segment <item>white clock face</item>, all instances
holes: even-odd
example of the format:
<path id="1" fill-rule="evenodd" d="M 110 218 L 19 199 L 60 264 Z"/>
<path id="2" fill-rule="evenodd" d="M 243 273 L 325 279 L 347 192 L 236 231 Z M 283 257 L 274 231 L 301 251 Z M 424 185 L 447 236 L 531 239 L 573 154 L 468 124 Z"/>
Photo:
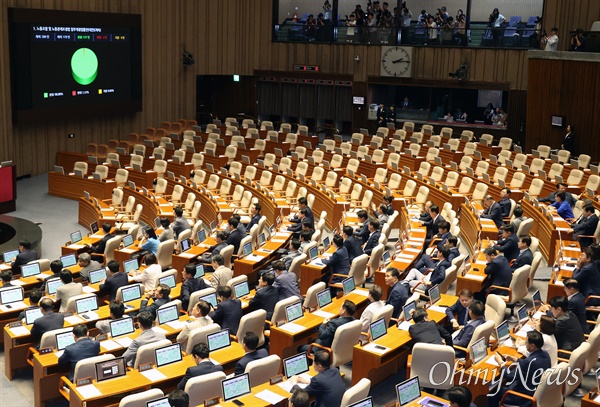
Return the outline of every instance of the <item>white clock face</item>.
<path id="1" fill-rule="evenodd" d="M 407 49 L 403 47 L 390 47 L 383 50 L 381 61 L 381 76 L 408 77 L 411 75 L 411 55 Z"/>

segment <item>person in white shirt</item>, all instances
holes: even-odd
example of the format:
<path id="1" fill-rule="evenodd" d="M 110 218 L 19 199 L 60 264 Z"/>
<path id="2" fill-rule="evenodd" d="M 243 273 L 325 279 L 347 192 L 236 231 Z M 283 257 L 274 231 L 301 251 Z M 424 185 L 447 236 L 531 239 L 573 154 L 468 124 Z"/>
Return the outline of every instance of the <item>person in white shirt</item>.
<path id="1" fill-rule="evenodd" d="M 558 347 L 554 334 L 556 330 L 556 324 L 553 317 L 546 315 L 542 315 L 539 320 L 535 320 L 535 329 L 541 333 L 544 339 L 544 343 L 542 350 L 546 351 L 549 355 L 551 360 L 551 366 L 553 367 L 557 365 Z M 526 357 L 530 354 L 526 349 L 525 344 L 518 346 L 517 351 Z"/>
<path id="2" fill-rule="evenodd" d="M 59 312 L 63 312 L 67 311 L 67 302 L 70 297 L 82 294 L 82 284 L 73 281 L 72 272 L 68 269 L 63 269 L 60 273 L 60 278 L 63 283 L 63 285 L 58 288 L 55 296 L 56 302 L 60 304 Z"/>
<path id="3" fill-rule="evenodd" d="M 215 270 L 210 277 L 210 282 L 213 288 L 218 289 L 219 287 L 227 285 L 228 281 L 233 278 L 233 272 L 231 269 L 224 266 L 224 259 L 222 255 L 218 254 L 212 256 L 211 260 L 213 269 Z"/>
<path id="4" fill-rule="evenodd" d="M 129 275 L 137 282 L 141 282 L 144 286 L 145 292 L 150 292 L 155 289 L 157 280 L 159 276 L 162 272 L 162 268 L 157 262 L 156 255 L 149 253 L 145 256 L 144 261 L 147 267 L 143 271 L 138 270 L 132 271 Z"/>
<path id="5" fill-rule="evenodd" d="M 373 285 L 369 290 L 368 300 L 370 300 L 370 304 L 366 307 L 362 314 L 361 313 L 360 321 L 362 325 L 362 332 L 368 332 L 370 324 L 373 322 L 372 319 L 374 311 L 380 309 L 385 306 L 385 302 L 381 300 L 382 295 L 383 291 L 381 287 L 377 285 Z"/>
<path id="6" fill-rule="evenodd" d="M 557 35 L 558 33 L 558 28 L 554 27 L 551 30 L 551 35 L 549 36 L 543 36 L 542 41 L 545 45 L 544 51 L 548 51 L 558 51 L 557 50 L 559 39 Z"/>

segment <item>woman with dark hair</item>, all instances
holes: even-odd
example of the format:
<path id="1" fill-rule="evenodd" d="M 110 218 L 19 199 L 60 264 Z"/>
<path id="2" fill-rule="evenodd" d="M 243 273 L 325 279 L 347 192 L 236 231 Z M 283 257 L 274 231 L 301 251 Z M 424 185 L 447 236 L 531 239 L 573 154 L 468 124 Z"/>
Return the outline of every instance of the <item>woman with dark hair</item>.
<path id="1" fill-rule="evenodd" d="M 541 333 L 544 340 L 544 344 L 541 350 L 545 350 L 549 355 L 551 359 L 551 366 L 556 366 L 557 362 L 558 346 L 554 335 L 556 330 L 556 323 L 553 317 L 548 315 L 541 315 L 539 320 L 533 320 L 535 329 Z M 529 353 L 526 349 L 525 345 L 520 345 L 517 350 L 526 357 L 527 357 Z"/>
<path id="2" fill-rule="evenodd" d="M 574 126 L 568 123 L 567 128 L 567 133 L 564 138 L 562 145 L 561 143 L 561 148 L 570 152 L 572 157 L 575 155 L 575 143 Z"/>
<path id="3" fill-rule="evenodd" d="M 495 112 L 495 108 L 493 104 L 489 102 L 483 114 L 484 116 L 484 120 L 486 124 L 492 124 L 492 117 L 494 116 Z"/>
<path id="4" fill-rule="evenodd" d="M 152 253 L 156 255 L 159 244 L 159 241 L 153 228 L 147 226 L 144 230 L 144 238 L 140 242 L 141 248 L 146 251 Z"/>

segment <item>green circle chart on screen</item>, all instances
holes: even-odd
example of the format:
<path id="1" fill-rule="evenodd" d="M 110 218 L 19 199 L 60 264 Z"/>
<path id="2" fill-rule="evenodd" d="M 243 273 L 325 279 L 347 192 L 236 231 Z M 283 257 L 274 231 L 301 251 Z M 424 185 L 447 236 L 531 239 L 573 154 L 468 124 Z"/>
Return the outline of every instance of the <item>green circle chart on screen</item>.
<path id="1" fill-rule="evenodd" d="M 73 55 L 71 59 L 71 69 L 73 77 L 78 84 L 82 85 L 89 85 L 96 79 L 98 71 L 98 59 L 95 53 L 90 48 L 79 48 Z"/>

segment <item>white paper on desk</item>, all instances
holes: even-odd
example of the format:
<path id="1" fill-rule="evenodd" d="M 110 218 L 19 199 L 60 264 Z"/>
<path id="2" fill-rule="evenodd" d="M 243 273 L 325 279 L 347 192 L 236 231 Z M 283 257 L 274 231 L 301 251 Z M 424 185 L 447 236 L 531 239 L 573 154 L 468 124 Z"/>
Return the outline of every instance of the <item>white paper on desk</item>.
<path id="1" fill-rule="evenodd" d="M 593 401 L 596 402 L 600 402 L 600 395 L 596 397 Z"/>
<path id="2" fill-rule="evenodd" d="M 323 318 L 328 319 L 332 318 L 335 314 L 321 310 L 317 310 L 312 313 L 312 314 Z"/>
<path id="3" fill-rule="evenodd" d="M 516 345 L 513 339 L 511 337 L 503 342 L 501 346 L 504 346 L 512 348 L 516 348 Z"/>
<path id="4" fill-rule="evenodd" d="M 410 254 L 401 253 L 397 255 L 396 258 L 411 260 L 412 260 L 416 257 L 415 256 Z"/>
<path id="5" fill-rule="evenodd" d="M 253 254 L 251 254 L 244 258 L 247 260 L 257 262 L 262 260 L 267 256 L 261 256 Z"/>
<path id="6" fill-rule="evenodd" d="M 471 274 L 467 273 L 464 277 L 465 278 L 479 281 L 483 281 L 484 280 L 486 276 L 484 275 L 479 275 Z"/>
<path id="7" fill-rule="evenodd" d="M 499 366 L 499 365 L 496 361 L 494 355 L 491 356 L 487 358 L 486 363 L 495 366 Z"/>
<path id="8" fill-rule="evenodd" d="M 10 283 L 11 285 L 16 286 L 21 286 L 25 284 L 25 283 L 19 280 L 12 280 Z"/>
<path id="9" fill-rule="evenodd" d="M 91 286 L 84 286 L 82 289 L 83 292 L 86 293 L 93 293 L 97 292 L 97 290 Z"/>
<path id="10" fill-rule="evenodd" d="M 113 211 L 115 209 L 109 208 L 102 208 L 101 211 L 105 212 L 109 211 Z M 101 238 L 104 236 L 100 235 L 100 239 Z"/>
<path id="11" fill-rule="evenodd" d="M 539 319 L 542 317 L 540 316 L 546 315 L 546 314 L 540 311 L 538 311 L 530 318 L 535 319 Z"/>
<path id="12" fill-rule="evenodd" d="M 138 251 L 137 249 L 121 248 L 123 249 L 120 249 L 121 252 L 126 253 L 134 253 Z"/>
<path id="13" fill-rule="evenodd" d="M 289 379 L 288 380 L 278 383 L 277 385 L 283 389 L 288 392 L 291 392 L 291 388 L 293 387 Z M 298 376 L 302 377 L 308 381 L 312 380 L 311 379 L 311 378 L 308 374 L 304 373 Z M 307 387 L 307 384 L 299 383 L 296 384 L 301 388 L 303 388 Z"/>
<path id="14" fill-rule="evenodd" d="M 74 244 L 72 244 L 68 246 L 69 248 L 80 249 L 86 247 L 86 245 Z"/>
<path id="15" fill-rule="evenodd" d="M 290 235 L 290 233 L 275 233 L 274 237 L 277 238 L 287 239 Z"/>
<path id="16" fill-rule="evenodd" d="M 153 382 L 161 380 L 164 380 L 167 376 L 155 369 L 150 369 L 140 373 L 143 375 L 148 379 Z"/>
<path id="17" fill-rule="evenodd" d="M 91 384 L 83 386 L 77 387 L 77 391 L 80 393 L 83 398 L 84 399 L 88 399 L 98 397 L 99 397 L 103 394 L 92 384 Z"/>
<path id="18" fill-rule="evenodd" d="M 247 307 L 249 303 L 246 301 L 241 301 L 241 304 L 242 308 Z"/>
<path id="19" fill-rule="evenodd" d="M 306 329 L 304 326 L 298 324 L 292 323 L 288 323 L 281 325 L 279 328 L 287 332 L 294 333 L 300 332 Z"/>
<path id="20" fill-rule="evenodd" d="M 160 333 L 167 334 L 168 331 L 165 330 L 159 327 L 156 327 L 156 326 L 152 328 L 153 331 L 157 333 Z"/>
<path id="21" fill-rule="evenodd" d="M 447 308 L 448 307 L 445 307 L 433 305 L 428 308 L 428 310 L 437 311 L 435 312 L 445 313 Z"/>
<path id="22" fill-rule="evenodd" d="M 311 261 L 310 264 L 316 266 L 324 266 L 324 264 L 318 259 Z"/>
<path id="23" fill-rule="evenodd" d="M 24 303 L 25 302 L 20 301 L 12 303 L 11 303 L 7 305 L 0 305 L 0 309 L 4 312 L 14 311 L 14 310 L 27 308 L 29 306 Z M 7 306 L 10 305 L 10 308 Z"/>
<path id="24" fill-rule="evenodd" d="M 412 324 L 410 322 L 406 321 L 403 321 L 399 324 L 398 329 L 403 330 L 408 332 L 409 329 Z"/>
<path id="25" fill-rule="evenodd" d="M 187 322 L 176 320 L 166 323 L 166 325 L 176 330 L 181 329 L 187 324 Z"/>
<path id="26" fill-rule="evenodd" d="M 260 392 L 255 394 L 254 395 L 254 396 L 271 404 L 272 405 L 276 405 L 285 399 L 287 398 L 282 396 L 281 396 L 269 390 L 264 390 Z"/>
<path id="27" fill-rule="evenodd" d="M 368 351 L 380 354 L 383 354 L 389 351 L 391 349 L 381 345 L 377 345 L 376 343 L 371 342 L 363 347 L 363 349 Z M 384 348 L 385 349 L 381 349 L 376 346 L 379 346 Z"/>
<path id="28" fill-rule="evenodd" d="M 184 253 L 180 253 L 179 256 L 190 259 L 197 256 L 199 255 L 194 253 L 189 253 L 185 252 Z"/>
<path id="29" fill-rule="evenodd" d="M 554 284 L 557 285 L 564 286 L 564 284 L 562 280 L 559 280 L 557 279 Z"/>
<path id="30" fill-rule="evenodd" d="M 85 319 L 88 321 L 92 321 L 100 319 L 100 316 L 96 313 L 92 311 L 90 311 L 84 314 L 84 315 L 88 317 L 88 318 Z"/>
<path id="31" fill-rule="evenodd" d="M 66 322 L 67 322 L 72 325 L 76 325 L 85 322 L 83 319 L 76 315 L 74 315 L 64 318 Z"/>
<path id="32" fill-rule="evenodd" d="M 114 339 L 114 341 L 120 345 L 125 348 L 129 347 L 130 345 L 133 341 L 134 340 L 128 337 L 122 337 L 124 338 Z"/>
<path id="33" fill-rule="evenodd" d="M 59 358 L 63 355 L 64 351 L 65 350 L 59 350 L 61 351 L 56 351 L 55 354 L 57 358 Z"/>
<path id="34" fill-rule="evenodd" d="M 211 246 L 207 244 L 202 244 L 204 243 L 200 244 L 197 246 L 204 248 L 210 248 Z"/>
<path id="35" fill-rule="evenodd" d="M 367 290 L 355 289 L 352 293 L 363 296 L 367 297 L 369 294 L 369 292 Z"/>
<path id="36" fill-rule="evenodd" d="M 412 248 L 405 248 L 403 251 L 414 253 L 421 253 L 421 250 Z"/>
<path id="37" fill-rule="evenodd" d="M 18 336 L 22 336 L 29 335 L 30 333 L 30 332 L 26 327 L 22 326 L 18 327 L 9 328 L 9 329 L 13 335 Z"/>
<path id="38" fill-rule="evenodd" d="M 274 239 L 276 238 L 270 240 L 271 242 L 280 243 L 285 243 L 286 241 L 287 240 L 279 239 Z"/>
<path id="39" fill-rule="evenodd" d="M 577 265 L 568 266 L 570 265 L 564 265 L 559 268 L 562 270 L 571 271 L 571 272 L 575 270 L 576 266 Z"/>
<path id="40" fill-rule="evenodd" d="M 113 340 L 105 340 L 100 342 L 101 347 L 109 351 L 121 348 L 121 345 L 120 345 L 116 342 Z"/>
<path id="41" fill-rule="evenodd" d="M 105 235 L 93 234 L 89 236 L 90 238 L 97 239 L 102 239 L 104 236 Z"/>
<path id="42" fill-rule="evenodd" d="M 527 324 L 524 325 L 524 326 L 520 328 L 518 332 L 517 331 L 516 336 L 519 336 L 526 337 L 526 333 L 533 330 L 533 328 L 531 325 Z"/>

